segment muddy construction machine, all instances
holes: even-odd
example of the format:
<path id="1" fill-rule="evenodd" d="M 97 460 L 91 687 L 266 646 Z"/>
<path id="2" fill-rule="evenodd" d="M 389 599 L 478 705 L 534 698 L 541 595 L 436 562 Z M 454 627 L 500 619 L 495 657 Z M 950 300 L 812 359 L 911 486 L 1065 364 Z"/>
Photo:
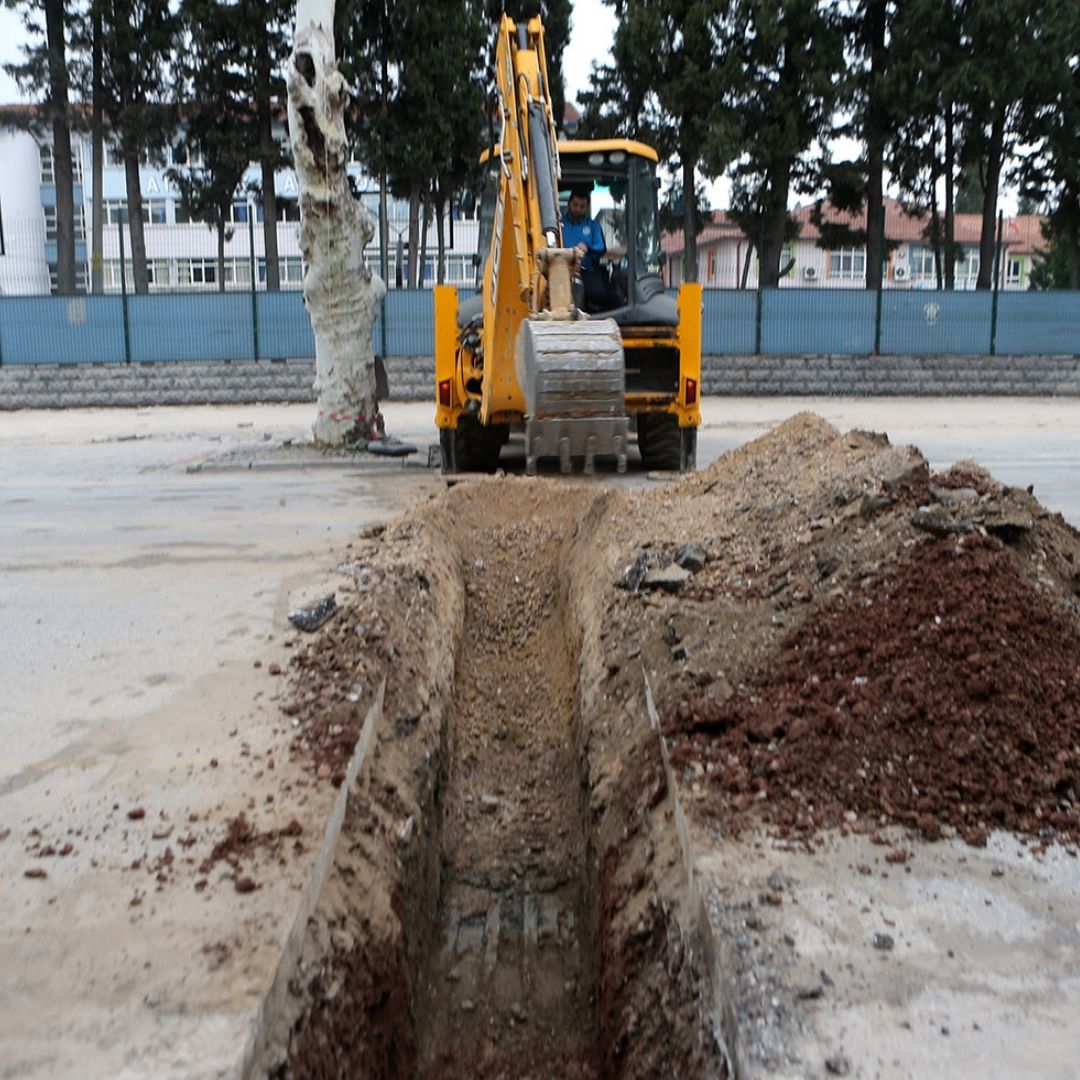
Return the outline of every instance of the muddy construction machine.
<path id="1" fill-rule="evenodd" d="M 623 472 L 632 426 L 643 463 L 650 469 L 685 470 L 694 468 L 700 409 L 701 286 L 683 285 L 675 298 L 663 288 L 658 204 L 657 153 L 648 145 L 628 140 L 558 142 L 552 113 L 542 23 L 538 16 L 521 25 L 504 15 L 500 21 L 496 60 L 500 138 L 481 158 L 487 176 L 481 203 L 477 294 L 463 300 L 454 286 L 435 289 L 435 355 L 436 417 L 444 472 L 493 471 L 512 430 L 524 429 L 526 471 L 533 475 L 541 458 L 557 458 L 564 473 L 578 460 L 591 473 L 597 458 L 612 457 Z M 574 195 L 588 211 L 583 220 L 603 234 L 593 245 L 564 243 L 565 208 Z"/>

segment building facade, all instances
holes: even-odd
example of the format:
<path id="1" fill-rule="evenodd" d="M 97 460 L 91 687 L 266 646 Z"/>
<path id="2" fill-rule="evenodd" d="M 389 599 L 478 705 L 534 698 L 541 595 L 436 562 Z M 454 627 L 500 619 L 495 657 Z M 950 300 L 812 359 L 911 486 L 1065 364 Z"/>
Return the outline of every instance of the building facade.
<path id="1" fill-rule="evenodd" d="M 180 128 L 161 157 L 145 157 L 139 169 L 147 266 L 151 292 L 220 289 L 219 274 L 223 274 L 225 289 L 248 289 L 266 284 L 261 171 L 255 164 L 247 169 L 234 200 L 222 267 L 218 265 L 216 232 L 203 223 L 190 220 L 169 169 L 198 168 L 202 163 L 189 151 Z M 50 139 L 11 127 L 0 128 L 0 294 L 41 294 L 56 290 L 56 175 Z M 128 290 L 133 288 L 125 170 L 115 145 L 106 140 L 103 162 L 103 291 L 120 292 L 122 273 Z M 281 288 L 300 288 L 303 271 L 299 240 L 298 184 L 294 170 L 285 167 L 275 174 L 276 228 Z M 92 142 L 89 133 L 72 132 L 76 244 L 77 292 L 89 291 L 90 265 Z M 447 239 L 446 282 L 459 285 L 474 285 L 478 224 L 456 213 L 454 221 L 444 223 Z M 388 286 L 408 279 L 408 203 L 389 197 L 387 247 L 389 258 Z M 378 228 L 378 186 L 354 159 L 347 171 Z M 436 281 L 437 236 L 434 222 L 428 227 L 424 281 L 428 286 Z M 378 234 L 365 250 L 365 261 L 377 273 L 381 259 Z M 275 135 L 283 144 L 288 140 L 285 125 L 279 122 Z M 30 108 L 15 106 L 4 109 L 9 114 Z"/>
<path id="2" fill-rule="evenodd" d="M 786 270 L 780 281 L 781 288 L 864 288 L 866 279 L 866 250 L 861 246 L 831 250 L 821 246 L 821 231 L 814 222 L 812 204 L 792 211 L 799 234 L 785 246 L 779 265 Z M 910 215 L 897 200 L 885 199 L 886 266 L 882 287 L 904 289 L 937 289 L 938 276 L 933 245 L 928 241 L 929 215 Z M 723 212 L 715 212 L 698 239 L 698 280 L 708 288 L 757 288 L 757 251 L 739 227 Z M 1042 217 L 1021 214 L 1004 220 L 998 285 L 1000 289 L 1023 290 L 1030 287 L 1030 276 L 1037 255 L 1048 247 L 1041 231 Z M 974 289 L 979 271 L 980 214 L 956 214 L 955 239 L 958 249 L 955 271 L 955 289 Z M 681 232 L 665 235 L 668 283 L 675 286 L 682 281 L 683 238 Z M 864 226 L 864 218 L 839 212 L 826 205 L 821 213 L 826 222 L 857 228 Z"/>

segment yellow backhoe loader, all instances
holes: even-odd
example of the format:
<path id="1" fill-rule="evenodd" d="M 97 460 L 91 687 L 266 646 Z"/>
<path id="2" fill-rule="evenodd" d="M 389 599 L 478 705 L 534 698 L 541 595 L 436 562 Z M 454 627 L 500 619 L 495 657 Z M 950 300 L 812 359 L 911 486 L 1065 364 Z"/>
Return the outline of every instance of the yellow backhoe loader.
<path id="1" fill-rule="evenodd" d="M 482 158 L 487 178 L 481 204 L 478 294 L 461 302 L 454 287 L 440 286 L 435 289 L 435 355 L 436 413 L 444 472 L 493 471 L 512 428 L 524 427 L 526 471 L 533 475 L 541 458 L 557 457 L 564 473 L 579 459 L 590 473 L 597 458 L 614 457 L 619 472 L 625 470 L 631 423 L 635 427 L 641 459 L 648 469 L 693 469 L 700 412 L 701 289 L 698 285 L 682 285 L 676 300 L 663 290 L 655 153 L 651 147 L 629 140 L 557 142 L 551 108 L 543 30 L 539 16 L 524 25 L 501 17 L 496 58 L 500 138 Z M 572 195 L 588 202 L 589 220 L 603 231 L 603 252 L 583 274 L 584 246 L 564 246 L 564 207 Z"/>

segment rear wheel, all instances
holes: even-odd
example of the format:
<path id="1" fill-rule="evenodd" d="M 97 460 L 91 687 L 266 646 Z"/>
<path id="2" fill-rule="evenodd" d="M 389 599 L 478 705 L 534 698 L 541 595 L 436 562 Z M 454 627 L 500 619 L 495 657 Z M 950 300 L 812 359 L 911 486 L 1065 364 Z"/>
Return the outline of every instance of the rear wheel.
<path id="1" fill-rule="evenodd" d="M 502 445 L 506 442 L 509 436 L 509 426 L 504 424 L 483 426 L 472 416 L 461 416 L 456 429 L 441 429 L 440 436 L 442 467 L 443 473 L 478 472 L 492 473 L 496 470 Z"/>
<path id="2" fill-rule="evenodd" d="M 644 466 L 649 469 L 686 472 L 696 468 L 696 427 L 679 428 L 678 417 L 671 414 L 656 414 L 640 413 L 637 417 L 638 444 Z"/>

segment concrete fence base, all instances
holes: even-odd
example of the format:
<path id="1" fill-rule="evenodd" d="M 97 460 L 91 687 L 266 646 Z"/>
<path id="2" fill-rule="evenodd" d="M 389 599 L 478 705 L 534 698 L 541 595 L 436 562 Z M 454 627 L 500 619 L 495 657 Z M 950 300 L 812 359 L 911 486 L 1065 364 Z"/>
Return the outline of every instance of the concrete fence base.
<path id="1" fill-rule="evenodd" d="M 974 396 L 1035 396 L 1080 395 L 1080 357 L 903 356 L 871 357 L 823 355 L 819 356 L 711 356 L 703 359 L 702 393 L 721 396 Z M 0 367 L 0 411 L 21 409 L 313 401 L 314 362 L 310 360 L 281 361 L 193 362 L 118 365 L 33 365 Z M 385 360 L 392 400 L 434 399 L 432 360 L 428 357 L 398 357 Z"/>

